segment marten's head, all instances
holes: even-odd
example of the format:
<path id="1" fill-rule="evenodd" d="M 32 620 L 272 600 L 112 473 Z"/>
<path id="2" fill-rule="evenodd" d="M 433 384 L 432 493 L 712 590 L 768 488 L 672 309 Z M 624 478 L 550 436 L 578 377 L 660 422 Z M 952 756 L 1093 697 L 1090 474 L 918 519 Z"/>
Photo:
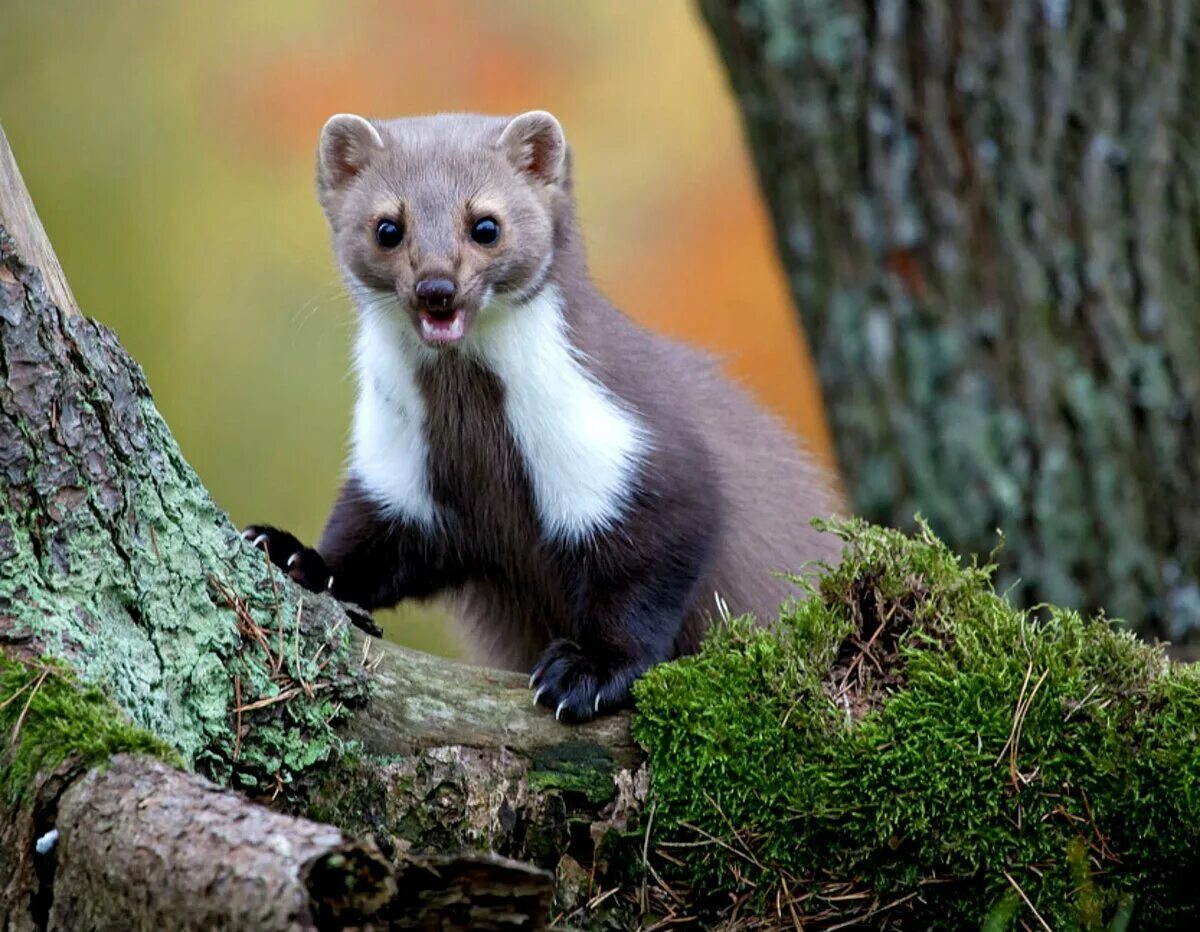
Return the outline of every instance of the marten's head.
<path id="1" fill-rule="evenodd" d="M 318 152 L 318 193 L 332 230 L 335 251 L 343 272 L 364 305 L 406 313 L 424 344 L 437 347 L 453 346 L 465 337 L 477 315 L 497 297 L 508 307 L 532 297 L 544 284 L 554 252 L 555 222 L 568 198 L 567 149 L 560 123 L 549 112 L 533 111 L 511 118 L 453 114 L 375 122 L 349 113 L 333 116 L 323 127 Z"/>

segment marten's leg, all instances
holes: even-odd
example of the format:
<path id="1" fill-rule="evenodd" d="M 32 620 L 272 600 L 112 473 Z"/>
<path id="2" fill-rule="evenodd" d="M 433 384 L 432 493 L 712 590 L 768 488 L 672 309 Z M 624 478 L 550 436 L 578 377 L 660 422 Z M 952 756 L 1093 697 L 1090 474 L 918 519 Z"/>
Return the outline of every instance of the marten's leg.
<path id="1" fill-rule="evenodd" d="M 627 704 L 632 683 L 652 665 L 672 658 L 687 613 L 696 600 L 699 581 L 708 577 L 715 545 L 714 527 L 700 522 L 677 522 L 674 534 L 665 533 L 666 521 L 657 532 L 628 535 L 618 531 L 582 545 L 562 557 L 578 620 L 568 636 L 553 641 L 535 665 L 529 682 L 537 702 L 555 711 L 557 718 L 578 723 Z"/>
<path id="2" fill-rule="evenodd" d="M 404 521 L 386 518 L 352 478 L 345 483 L 316 548 L 305 547 L 294 535 L 268 525 L 250 525 L 242 536 L 267 552 L 272 562 L 299 584 L 313 591 L 329 591 L 337 598 L 370 609 L 394 605 L 403 598 L 427 596 L 461 580 L 448 564 L 443 540 L 427 530 Z"/>

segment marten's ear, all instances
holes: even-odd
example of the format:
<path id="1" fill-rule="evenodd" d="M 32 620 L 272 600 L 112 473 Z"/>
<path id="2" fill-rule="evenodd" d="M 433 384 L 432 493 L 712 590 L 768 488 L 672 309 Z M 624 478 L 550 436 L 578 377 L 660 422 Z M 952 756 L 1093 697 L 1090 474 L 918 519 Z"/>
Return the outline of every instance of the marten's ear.
<path id="1" fill-rule="evenodd" d="M 504 129 L 497 144 L 518 170 L 529 175 L 546 184 L 557 184 L 563 181 L 566 155 L 566 141 L 560 124 L 554 116 L 544 111 L 531 111 L 513 118 Z"/>
<path id="2" fill-rule="evenodd" d="M 359 174 L 377 151 L 383 148 L 382 138 L 374 126 L 363 117 L 351 114 L 336 114 L 325 123 L 321 133 L 318 151 L 318 187 L 322 197 L 339 189 Z"/>

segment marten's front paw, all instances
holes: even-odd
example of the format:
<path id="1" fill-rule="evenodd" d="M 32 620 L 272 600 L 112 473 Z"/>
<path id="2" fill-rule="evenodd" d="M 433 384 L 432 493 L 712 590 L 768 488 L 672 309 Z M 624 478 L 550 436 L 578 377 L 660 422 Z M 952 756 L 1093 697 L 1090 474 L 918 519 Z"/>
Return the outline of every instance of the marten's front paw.
<path id="1" fill-rule="evenodd" d="M 530 678 L 530 688 L 534 690 L 534 702 L 554 710 L 558 720 L 577 723 L 585 722 L 604 712 L 611 711 L 626 704 L 629 699 L 629 687 L 636 676 L 627 665 L 613 671 L 596 662 L 572 641 L 562 639 L 552 642 L 537 663 Z"/>
<path id="2" fill-rule="evenodd" d="M 320 554 L 312 548 L 306 548 L 294 535 L 268 525 L 251 525 L 246 528 L 242 536 L 255 547 L 264 550 L 273 564 L 282 569 L 297 583 L 310 591 L 321 592 L 332 589 L 334 580 Z"/>

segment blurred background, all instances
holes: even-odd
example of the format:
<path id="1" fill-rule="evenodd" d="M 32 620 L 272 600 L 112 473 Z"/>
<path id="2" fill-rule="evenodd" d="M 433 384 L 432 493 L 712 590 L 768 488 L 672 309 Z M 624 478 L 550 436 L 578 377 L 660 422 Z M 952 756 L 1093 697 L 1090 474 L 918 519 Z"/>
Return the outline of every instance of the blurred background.
<path id="1" fill-rule="evenodd" d="M 342 110 L 382 117 L 453 109 L 505 113 L 542 107 L 558 115 L 574 148 L 577 193 L 594 276 L 618 306 L 653 327 L 724 353 L 730 369 L 790 423 L 825 460 L 831 458 L 816 384 L 776 258 L 724 72 L 696 11 L 688 0 L 579 5 L 544 0 L 407 2 L 173 2 L 5 0 L 0 42 L 0 119 L 82 310 L 114 328 L 146 372 L 158 404 L 191 464 L 237 525 L 268 520 L 315 540 L 340 482 L 353 392 L 347 357 L 354 318 L 334 269 L 312 179 L 316 138 L 326 116 Z M 412 607 L 382 617 L 391 638 L 426 649 L 453 654 L 458 648 L 437 609 Z"/>

